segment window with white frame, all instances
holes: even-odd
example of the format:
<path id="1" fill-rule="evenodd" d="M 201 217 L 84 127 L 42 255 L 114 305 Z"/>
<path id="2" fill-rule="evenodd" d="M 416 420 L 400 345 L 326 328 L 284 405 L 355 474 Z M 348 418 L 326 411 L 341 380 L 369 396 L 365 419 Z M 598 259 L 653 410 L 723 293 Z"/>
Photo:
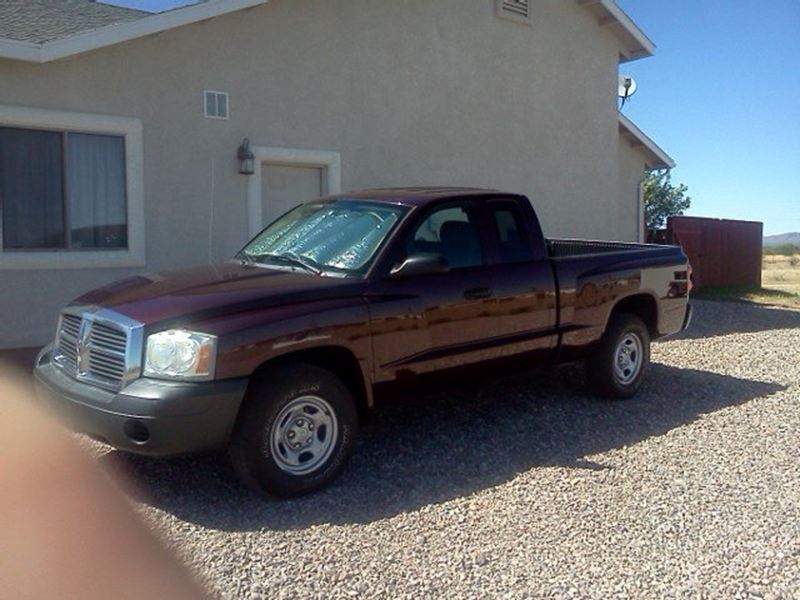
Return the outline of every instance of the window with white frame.
<path id="1" fill-rule="evenodd" d="M 137 118 L 79 113 L 0 105 L 0 269 L 100 268 L 145 266 L 142 129 L 141 121 Z"/>
<path id="2" fill-rule="evenodd" d="M 124 136 L 66 131 L 42 130 L 0 126 L 0 209 L 2 213 L 2 250 L 60 249 L 66 250 L 127 248 L 126 179 Z"/>
<path id="3" fill-rule="evenodd" d="M 219 91 L 204 90 L 204 113 L 206 118 L 227 120 L 229 117 L 229 98 L 228 93 Z"/>

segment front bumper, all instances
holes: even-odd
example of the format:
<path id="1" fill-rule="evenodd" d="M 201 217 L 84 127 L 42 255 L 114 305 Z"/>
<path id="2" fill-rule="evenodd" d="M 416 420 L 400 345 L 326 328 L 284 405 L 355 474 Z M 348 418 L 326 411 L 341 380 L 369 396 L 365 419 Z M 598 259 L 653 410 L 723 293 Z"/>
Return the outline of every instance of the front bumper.
<path id="1" fill-rule="evenodd" d="M 119 449 L 138 454 L 157 456 L 170 456 L 211 451 L 224 448 L 229 441 L 248 382 L 247 378 L 204 383 L 169 382 L 145 378 L 138 379 L 119 392 L 110 392 L 73 379 L 52 364 L 49 351 L 45 350 L 38 357 L 34 371 L 34 379 L 39 397 L 59 418 L 77 432 L 86 434 Z"/>

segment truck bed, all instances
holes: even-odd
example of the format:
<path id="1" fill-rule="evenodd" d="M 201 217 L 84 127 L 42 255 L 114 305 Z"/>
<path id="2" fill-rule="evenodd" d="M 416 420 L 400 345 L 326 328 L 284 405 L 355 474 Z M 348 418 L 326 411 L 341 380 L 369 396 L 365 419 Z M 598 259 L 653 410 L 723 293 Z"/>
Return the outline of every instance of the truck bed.
<path id="1" fill-rule="evenodd" d="M 679 246 L 573 239 L 545 239 L 547 251 L 551 261 L 560 303 L 559 326 L 568 332 L 563 335 L 562 346 L 577 348 L 583 347 L 602 337 L 613 303 L 608 300 L 623 295 L 638 295 L 651 298 L 647 305 L 657 325 L 652 333 L 654 338 L 673 333 L 682 327 L 686 311 L 688 272 L 685 255 Z"/>
<path id="2" fill-rule="evenodd" d="M 562 239 L 548 238 L 546 242 L 548 254 L 551 258 L 556 258 L 571 257 L 583 255 L 603 254 L 613 252 L 637 251 L 648 249 L 663 249 L 666 247 L 662 245 L 608 241 L 585 240 L 579 239 Z"/>

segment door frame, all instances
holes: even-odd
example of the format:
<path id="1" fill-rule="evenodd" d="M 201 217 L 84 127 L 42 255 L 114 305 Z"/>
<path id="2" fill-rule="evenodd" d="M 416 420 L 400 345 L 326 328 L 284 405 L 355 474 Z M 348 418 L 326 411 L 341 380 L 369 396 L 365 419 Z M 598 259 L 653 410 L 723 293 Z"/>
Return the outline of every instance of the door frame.
<path id="1" fill-rule="evenodd" d="M 325 195 L 341 193 L 341 156 L 339 152 L 333 151 L 295 149 L 278 147 L 258 146 L 250 146 L 255 158 L 255 173 L 249 177 L 248 192 L 248 223 L 250 236 L 255 237 L 264 227 L 263 218 L 262 195 L 262 170 L 265 165 L 320 168 L 323 172 L 323 181 L 325 185 Z"/>

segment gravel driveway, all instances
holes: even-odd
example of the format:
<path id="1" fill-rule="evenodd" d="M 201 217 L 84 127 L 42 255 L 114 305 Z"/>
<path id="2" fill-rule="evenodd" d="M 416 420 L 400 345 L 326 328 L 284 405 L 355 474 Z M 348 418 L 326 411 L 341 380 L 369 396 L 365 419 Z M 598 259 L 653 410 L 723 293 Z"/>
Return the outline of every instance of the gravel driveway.
<path id="1" fill-rule="evenodd" d="M 135 501 L 144 518 L 219 595 L 228 598 L 451 597 L 558 598 L 661 597 L 800 598 L 800 312 L 739 304 L 698 302 L 694 328 L 684 337 L 653 345 L 654 364 L 646 386 L 635 400 L 615 403 L 596 400 L 582 391 L 579 369 L 569 368 L 494 382 L 478 390 L 458 391 L 383 409 L 368 426 L 351 465 L 330 490 L 297 501 L 266 502 L 239 486 L 222 458 L 158 461 L 130 457 L 93 445 L 101 464 L 130 478 Z"/>

